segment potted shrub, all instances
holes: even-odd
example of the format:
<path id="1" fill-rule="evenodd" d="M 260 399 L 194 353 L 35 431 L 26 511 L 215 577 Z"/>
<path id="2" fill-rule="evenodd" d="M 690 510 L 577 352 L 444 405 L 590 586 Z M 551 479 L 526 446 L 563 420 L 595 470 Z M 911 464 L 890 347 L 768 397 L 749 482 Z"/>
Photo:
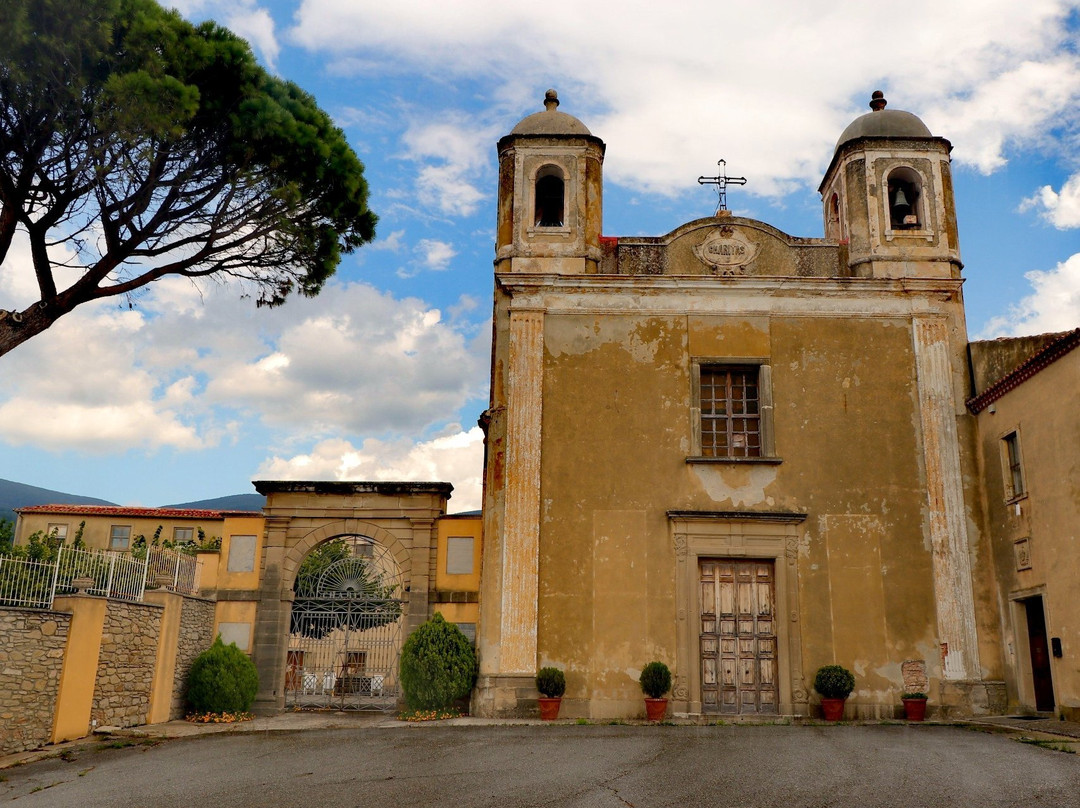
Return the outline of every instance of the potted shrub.
<path id="1" fill-rule="evenodd" d="M 658 661 L 647 663 L 638 679 L 644 694 L 648 721 L 661 721 L 666 713 L 668 699 L 663 696 L 670 690 L 672 681 L 670 670 L 666 664 Z"/>
<path id="2" fill-rule="evenodd" d="M 842 718 L 846 699 L 855 688 L 855 676 L 848 670 L 839 665 L 827 665 L 820 668 L 816 673 L 814 681 L 814 688 L 821 696 L 821 704 L 825 719 L 829 721 L 837 721 Z"/>
<path id="3" fill-rule="evenodd" d="M 927 701 L 927 697 L 926 693 L 920 692 L 908 692 L 902 694 L 902 699 L 906 721 L 923 721 L 925 717 Z"/>
<path id="4" fill-rule="evenodd" d="M 538 700 L 541 720 L 555 720 L 558 716 L 562 697 L 565 692 L 565 677 L 563 671 L 554 667 L 543 667 L 536 675 L 536 686 L 541 696 Z"/>

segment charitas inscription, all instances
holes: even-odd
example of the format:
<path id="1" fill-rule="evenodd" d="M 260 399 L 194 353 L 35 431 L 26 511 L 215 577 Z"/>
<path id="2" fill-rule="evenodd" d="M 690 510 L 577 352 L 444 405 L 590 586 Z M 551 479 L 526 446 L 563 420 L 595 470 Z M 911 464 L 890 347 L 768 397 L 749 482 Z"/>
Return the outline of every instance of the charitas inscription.
<path id="1" fill-rule="evenodd" d="M 698 245 L 694 251 L 701 261 L 713 268 L 714 273 L 720 275 L 746 274 L 745 267 L 757 257 L 758 245 L 750 241 L 740 232 L 729 226 L 725 226 L 715 230 Z"/>

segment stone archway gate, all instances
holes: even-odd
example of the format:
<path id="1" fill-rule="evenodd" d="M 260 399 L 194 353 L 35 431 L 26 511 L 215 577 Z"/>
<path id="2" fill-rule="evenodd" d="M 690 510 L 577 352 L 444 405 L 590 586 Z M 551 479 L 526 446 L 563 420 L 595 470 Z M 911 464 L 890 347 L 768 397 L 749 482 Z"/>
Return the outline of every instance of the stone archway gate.
<path id="1" fill-rule="evenodd" d="M 252 657 L 258 669 L 260 688 L 255 705 L 257 712 L 284 709 L 288 663 L 290 624 L 294 595 L 293 587 L 302 561 L 317 546 L 336 537 L 363 536 L 377 544 L 395 562 L 399 576 L 401 601 L 405 611 L 403 638 L 428 618 L 429 591 L 433 588 L 437 538 L 436 520 L 444 514 L 453 485 L 437 482 L 255 481 L 255 489 L 266 497 L 265 530 Z"/>

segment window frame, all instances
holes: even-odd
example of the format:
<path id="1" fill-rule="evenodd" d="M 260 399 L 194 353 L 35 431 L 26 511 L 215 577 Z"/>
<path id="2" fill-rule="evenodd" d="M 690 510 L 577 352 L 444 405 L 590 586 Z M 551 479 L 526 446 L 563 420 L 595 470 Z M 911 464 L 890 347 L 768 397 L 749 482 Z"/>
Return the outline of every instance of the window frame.
<path id="1" fill-rule="evenodd" d="M 1000 435 L 1000 453 L 1002 468 L 1004 496 L 1006 504 L 1010 504 L 1025 499 L 1029 494 L 1024 468 L 1022 444 L 1018 427 Z"/>
<path id="2" fill-rule="evenodd" d="M 185 542 L 185 543 L 194 541 L 196 533 L 195 528 L 184 526 L 173 526 L 172 537 L 173 542 Z M 189 535 L 182 539 L 177 536 L 180 531 L 186 531 Z"/>
<path id="3" fill-rule="evenodd" d="M 109 534 L 109 551 L 123 552 L 131 549 L 132 533 L 132 525 L 127 525 L 111 524 Z M 120 547 L 116 546 L 116 533 L 117 529 L 126 530 L 125 542 L 124 546 Z"/>
<path id="4" fill-rule="evenodd" d="M 52 536 L 54 530 L 57 530 L 56 535 L 62 542 L 66 542 L 69 531 L 69 523 L 47 523 L 46 536 Z"/>
<path id="5" fill-rule="evenodd" d="M 687 462 L 717 463 L 751 463 L 776 464 L 782 462 L 775 450 L 771 366 L 767 357 L 696 357 L 691 359 L 691 405 L 690 410 L 692 442 L 692 454 L 687 458 Z M 732 455 L 705 455 L 703 448 L 702 369 L 757 370 L 759 454 L 746 456 Z"/>

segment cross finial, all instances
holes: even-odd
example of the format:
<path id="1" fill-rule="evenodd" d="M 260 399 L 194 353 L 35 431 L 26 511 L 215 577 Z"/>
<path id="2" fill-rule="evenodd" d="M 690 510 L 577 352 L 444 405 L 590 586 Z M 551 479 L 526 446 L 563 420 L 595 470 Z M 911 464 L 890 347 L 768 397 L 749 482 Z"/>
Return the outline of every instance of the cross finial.
<path id="1" fill-rule="evenodd" d="M 748 182 L 745 177 L 730 177 L 726 175 L 726 160 L 720 159 L 717 164 L 720 169 L 717 176 L 712 177 L 700 176 L 697 182 L 702 185 L 707 184 L 712 184 L 717 186 L 719 201 L 718 199 L 717 216 L 722 211 L 727 211 L 726 192 L 727 186 L 731 184 L 738 185 L 744 185 Z"/>

